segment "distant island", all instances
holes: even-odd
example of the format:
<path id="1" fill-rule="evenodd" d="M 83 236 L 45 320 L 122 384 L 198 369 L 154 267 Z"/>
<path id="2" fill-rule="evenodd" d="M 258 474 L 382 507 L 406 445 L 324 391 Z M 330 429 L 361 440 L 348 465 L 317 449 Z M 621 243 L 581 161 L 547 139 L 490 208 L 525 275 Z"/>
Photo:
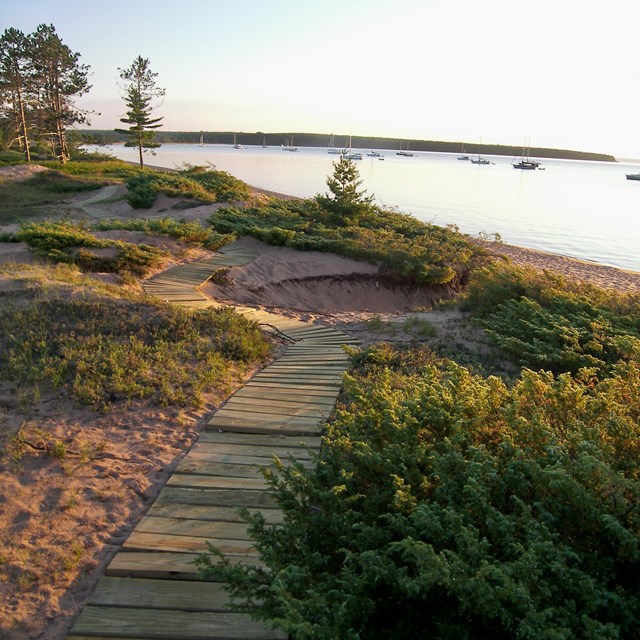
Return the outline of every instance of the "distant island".
<path id="1" fill-rule="evenodd" d="M 307 147 L 327 147 L 332 136 L 327 134 L 292 132 L 266 133 L 192 131 L 182 132 L 156 131 L 155 138 L 159 143 L 204 144 L 233 144 L 234 140 L 241 145 L 256 145 L 279 146 L 292 140 L 295 145 Z M 412 151 L 459 153 L 462 148 L 463 142 L 434 141 L 368 136 L 352 136 L 352 147 L 362 149 L 383 149 L 394 150 L 408 148 Z M 537 147 L 531 147 L 529 152 L 532 157 L 611 162 L 616 162 L 615 157 L 609 154 Z M 521 154 L 522 146 L 515 146 L 464 142 L 464 151 L 468 155 L 484 154 L 514 157 Z M 94 130 L 88 129 L 74 132 L 86 143 L 99 144 L 110 144 L 124 142 L 127 137 L 112 130 Z M 349 135 L 344 133 L 333 136 L 337 148 L 346 146 Z"/>

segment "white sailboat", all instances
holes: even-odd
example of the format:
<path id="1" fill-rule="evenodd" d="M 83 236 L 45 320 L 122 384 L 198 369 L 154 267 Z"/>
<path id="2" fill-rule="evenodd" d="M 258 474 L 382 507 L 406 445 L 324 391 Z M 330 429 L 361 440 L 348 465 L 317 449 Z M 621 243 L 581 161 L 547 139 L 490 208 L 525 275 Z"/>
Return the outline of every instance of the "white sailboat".
<path id="1" fill-rule="evenodd" d="M 416 155 L 413 153 L 409 152 L 409 143 L 407 139 L 406 144 L 406 150 L 402 150 L 402 142 L 401 145 L 401 150 L 396 152 L 396 155 L 408 157 L 413 157 Z"/>
<path id="2" fill-rule="evenodd" d="M 522 150 L 521 158 L 520 162 L 511 164 L 514 168 L 524 170 L 535 170 L 539 168 L 541 162 L 530 160 L 529 156 L 530 150 L 530 138 L 528 145 L 525 138 Z"/>
<path id="3" fill-rule="evenodd" d="M 233 147 L 236 149 L 243 149 L 243 146 L 236 141 L 236 134 L 234 133 Z"/>
<path id="4" fill-rule="evenodd" d="M 473 164 L 482 165 L 488 165 L 492 163 L 487 159 L 481 156 L 479 152 L 478 153 L 477 158 L 471 158 L 470 160 Z M 480 140 L 480 145 L 482 145 L 482 137 Z"/>
<path id="5" fill-rule="evenodd" d="M 470 159 L 470 157 L 464 153 L 464 143 L 463 141 L 461 149 L 461 153 L 458 155 L 457 159 L 463 161 L 469 161 Z"/>
<path id="6" fill-rule="evenodd" d="M 356 160 L 362 160 L 363 156 L 361 152 L 355 151 L 352 150 L 352 137 L 350 133 L 348 141 L 348 147 L 341 152 L 343 157 L 347 159 Z"/>
<path id="7" fill-rule="evenodd" d="M 328 154 L 339 154 L 343 151 L 342 150 L 335 147 L 335 137 L 333 133 L 332 133 L 330 138 L 329 145 L 327 151 Z"/>

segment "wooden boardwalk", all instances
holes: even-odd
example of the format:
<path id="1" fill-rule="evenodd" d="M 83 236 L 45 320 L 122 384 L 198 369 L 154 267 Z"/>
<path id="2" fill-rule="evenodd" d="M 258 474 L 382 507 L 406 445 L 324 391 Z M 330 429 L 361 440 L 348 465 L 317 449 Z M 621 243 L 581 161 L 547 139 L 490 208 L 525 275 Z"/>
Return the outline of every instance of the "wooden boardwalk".
<path id="1" fill-rule="evenodd" d="M 214 414 L 191 451 L 181 461 L 157 499 L 108 566 L 91 599 L 67 636 L 68 640 L 119 638 L 123 640 L 220 640 L 224 639 L 267 640 L 286 638 L 281 632 L 273 631 L 243 615 L 225 611 L 227 596 L 222 584 L 197 580 L 194 560 L 210 541 L 236 562 L 258 564 L 260 560 L 235 509 L 242 506 L 261 511 L 269 522 L 277 523 L 281 517 L 258 467 L 271 465 L 275 455 L 285 460 L 289 455 L 310 465 L 309 450 L 320 448 L 320 427 L 334 405 L 348 360 L 340 345 L 355 342 L 342 333 L 324 325 L 307 323 L 258 310 L 241 308 L 237 309 L 258 322 L 269 324 L 290 338 L 290 345 L 278 360 L 258 373 Z M 256 254 L 232 246 L 216 257 L 171 269 L 144 283 L 147 292 L 180 305 L 195 308 L 214 304 L 196 290 L 216 269 L 241 264 L 252 259 Z"/>

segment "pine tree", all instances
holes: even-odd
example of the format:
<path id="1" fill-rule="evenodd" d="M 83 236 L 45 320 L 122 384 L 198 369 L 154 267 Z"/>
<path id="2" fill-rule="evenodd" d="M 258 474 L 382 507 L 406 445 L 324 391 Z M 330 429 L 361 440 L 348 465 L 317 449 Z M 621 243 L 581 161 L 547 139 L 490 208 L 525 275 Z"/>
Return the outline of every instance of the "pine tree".
<path id="1" fill-rule="evenodd" d="M 316 201 L 325 209 L 333 214 L 334 222 L 338 224 L 347 224 L 355 222 L 360 216 L 368 211 L 374 198 L 366 195 L 366 190 L 358 190 L 361 184 L 358 169 L 354 161 L 343 156 L 339 160 L 333 163 L 334 170 L 333 175 L 328 178 L 326 183 L 331 194 L 320 195 L 316 196 Z"/>
<path id="2" fill-rule="evenodd" d="M 88 81 L 89 66 L 79 63 L 80 54 L 72 52 L 56 33 L 54 25 L 41 24 L 31 38 L 31 57 L 33 65 L 34 81 L 37 92 L 37 124 L 40 128 L 40 136 L 51 138 L 54 152 L 62 164 L 70 158 L 66 134 L 67 128 L 73 124 L 87 122 L 87 113 L 74 106 L 73 97 L 84 95 L 91 87 Z"/>
<path id="3" fill-rule="evenodd" d="M 5 30 L 0 39 L 0 108 L 3 116 L 7 118 L 13 140 L 14 134 L 24 152 L 26 162 L 31 162 L 29 143 L 29 125 L 27 120 L 30 82 L 32 68 L 29 53 L 29 38 L 19 30 L 12 28 Z"/>
<path id="4" fill-rule="evenodd" d="M 154 107 L 151 101 L 164 95 L 166 90 L 156 87 L 156 78 L 158 74 L 151 72 L 149 59 L 144 59 L 139 55 L 134 61 L 131 66 L 125 69 L 119 69 L 121 79 L 125 84 L 125 92 L 124 99 L 128 109 L 126 117 L 119 120 L 131 126 L 127 129 L 115 129 L 116 132 L 125 134 L 130 137 L 124 146 L 137 148 L 139 152 L 139 166 L 144 167 L 143 154 L 143 149 L 154 149 L 161 145 L 154 140 L 156 129 L 163 125 L 159 123 L 164 117 L 150 118 Z"/>

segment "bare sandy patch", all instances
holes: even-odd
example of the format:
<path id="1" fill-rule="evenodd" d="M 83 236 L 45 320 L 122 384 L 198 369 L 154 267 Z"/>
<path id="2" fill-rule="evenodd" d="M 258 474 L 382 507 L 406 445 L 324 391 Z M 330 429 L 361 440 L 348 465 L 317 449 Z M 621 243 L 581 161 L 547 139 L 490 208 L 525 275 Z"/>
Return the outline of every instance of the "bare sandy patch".
<path id="1" fill-rule="evenodd" d="M 25 180 L 42 171 L 49 171 L 50 169 L 39 165 L 29 164 L 22 164 L 18 165 L 12 165 L 0 167 L 0 180 L 4 179 L 18 181 Z"/>
<path id="2" fill-rule="evenodd" d="M 556 254 L 500 243 L 491 243 L 486 248 L 494 255 L 508 258 L 518 265 L 555 272 L 574 280 L 591 284 L 625 293 L 640 293 L 640 273 L 576 259 Z"/>
<path id="3" fill-rule="evenodd" d="M 303 252 L 285 247 L 270 246 L 251 238 L 244 237 L 240 244 L 257 251 L 260 255 L 247 264 L 229 269 L 222 278 L 215 278 L 204 285 L 201 291 L 217 300 L 231 304 L 235 303 L 326 314 L 349 312 L 376 313 L 398 313 L 418 308 L 431 307 L 439 300 L 450 297 L 450 288 L 441 286 L 421 286 L 410 284 L 382 274 L 378 266 L 327 253 L 312 251 Z"/>

